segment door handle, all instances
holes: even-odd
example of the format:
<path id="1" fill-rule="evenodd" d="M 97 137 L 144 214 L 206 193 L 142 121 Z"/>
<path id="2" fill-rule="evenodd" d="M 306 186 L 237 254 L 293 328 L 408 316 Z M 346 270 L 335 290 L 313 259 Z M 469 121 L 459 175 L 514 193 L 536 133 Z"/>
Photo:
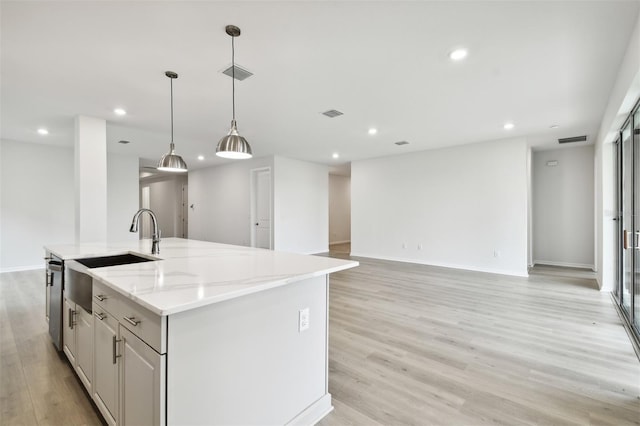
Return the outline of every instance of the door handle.
<path id="1" fill-rule="evenodd" d="M 636 231 L 635 233 L 634 231 L 634 249 L 639 250 L 640 250 L 640 231 Z"/>
<path id="2" fill-rule="evenodd" d="M 624 230 L 623 233 L 623 249 L 625 249 L 625 250 L 630 248 L 629 241 L 629 237 L 630 231 Z"/>
<path id="3" fill-rule="evenodd" d="M 259 223 L 255 223 L 255 226 L 259 226 Z"/>

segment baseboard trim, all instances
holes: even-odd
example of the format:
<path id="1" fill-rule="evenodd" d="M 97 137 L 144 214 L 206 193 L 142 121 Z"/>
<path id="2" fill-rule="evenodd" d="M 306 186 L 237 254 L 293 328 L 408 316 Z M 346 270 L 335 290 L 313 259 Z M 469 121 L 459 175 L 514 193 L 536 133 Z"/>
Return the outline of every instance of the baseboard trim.
<path id="1" fill-rule="evenodd" d="M 573 268 L 589 269 L 596 272 L 595 265 L 591 264 L 586 264 L 566 262 L 561 262 L 541 260 L 534 260 L 533 265 L 542 265 L 555 266 Z"/>
<path id="2" fill-rule="evenodd" d="M 18 272 L 23 271 L 35 270 L 40 269 L 44 269 L 44 266 L 41 264 L 39 265 L 22 266 L 18 267 L 0 268 L 0 273 Z"/>
<path id="3" fill-rule="evenodd" d="M 366 254 L 351 252 L 350 256 L 360 257 L 409 263 L 453 269 L 496 274 L 521 277 L 529 277 L 528 268 L 524 268 L 523 270 L 518 270 L 478 267 L 466 265 L 462 265 L 443 263 L 428 261 L 424 261 L 417 259 L 410 259 L 378 255 Z"/>
<path id="4" fill-rule="evenodd" d="M 301 426 L 314 425 L 318 422 L 333 410 L 331 394 L 327 393 L 304 410 L 289 422 L 285 426 Z"/>

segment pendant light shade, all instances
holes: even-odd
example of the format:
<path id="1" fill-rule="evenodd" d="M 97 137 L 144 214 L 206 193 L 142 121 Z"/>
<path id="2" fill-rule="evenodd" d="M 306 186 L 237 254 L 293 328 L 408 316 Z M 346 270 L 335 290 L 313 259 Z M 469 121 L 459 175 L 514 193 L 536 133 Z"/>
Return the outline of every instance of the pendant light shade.
<path id="1" fill-rule="evenodd" d="M 162 156 L 158 164 L 157 169 L 161 171 L 174 172 L 187 172 L 188 170 L 186 163 L 179 155 L 175 154 L 175 147 L 173 139 L 173 91 L 172 84 L 174 79 L 178 78 L 178 74 L 171 71 L 166 71 L 165 75 L 170 78 L 171 84 L 171 140 L 169 152 Z"/>
<path id="2" fill-rule="evenodd" d="M 239 28 L 229 24 L 225 29 L 226 33 L 232 38 L 232 103 L 233 117 L 229 133 L 220 140 L 216 149 L 216 155 L 220 157 L 232 159 L 247 159 L 252 157 L 252 151 L 250 146 L 246 139 L 238 134 L 237 125 L 235 117 L 235 71 L 234 38 L 239 36 L 241 32 Z"/>

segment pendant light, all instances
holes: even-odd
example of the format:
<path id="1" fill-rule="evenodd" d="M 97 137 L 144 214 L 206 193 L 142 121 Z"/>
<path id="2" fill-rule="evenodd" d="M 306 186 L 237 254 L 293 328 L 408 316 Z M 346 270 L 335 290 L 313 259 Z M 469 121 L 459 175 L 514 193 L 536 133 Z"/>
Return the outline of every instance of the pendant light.
<path id="1" fill-rule="evenodd" d="M 174 172 L 187 172 L 187 166 L 183 159 L 179 155 L 175 154 L 175 147 L 173 139 L 173 79 L 178 78 L 178 74 L 171 71 L 166 71 L 165 75 L 170 78 L 171 84 L 171 140 L 169 152 L 162 156 L 158 164 L 157 169 L 161 171 Z"/>
<path id="2" fill-rule="evenodd" d="M 252 151 L 250 146 L 246 139 L 238 134 L 235 116 L 235 68 L 234 45 L 234 38 L 240 36 L 241 32 L 238 27 L 231 25 L 227 25 L 225 29 L 226 33 L 232 38 L 232 99 L 233 117 L 229 133 L 220 140 L 216 149 L 216 155 L 220 157 L 234 159 L 247 159 L 252 157 Z"/>

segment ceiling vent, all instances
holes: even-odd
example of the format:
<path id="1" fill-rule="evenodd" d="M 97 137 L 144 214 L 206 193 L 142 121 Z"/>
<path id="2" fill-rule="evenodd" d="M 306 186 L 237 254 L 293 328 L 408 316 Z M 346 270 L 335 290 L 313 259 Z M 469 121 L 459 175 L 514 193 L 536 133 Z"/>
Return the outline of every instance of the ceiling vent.
<path id="1" fill-rule="evenodd" d="M 237 65 L 235 65 L 235 79 L 241 81 L 246 79 L 252 76 L 254 74 L 249 71 L 240 67 Z M 229 66 L 228 68 L 221 72 L 224 74 L 230 76 L 228 77 L 233 77 L 233 70 L 234 66 Z"/>
<path id="2" fill-rule="evenodd" d="M 579 136 L 566 138 L 561 138 L 557 141 L 561 144 L 570 143 L 581 142 L 585 142 L 587 141 L 587 137 L 588 136 L 584 135 L 583 136 Z"/>
<path id="3" fill-rule="evenodd" d="M 343 113 L 337 110 L 334 109 L 323 112 L 322 114 L 330 118 L 334 118 L 343 115 Z"/>
<path id="4" fill-rule="evenodd" d="M 410 143 L 407 141 L 399 141 L 394 143 L 399 146 L 405 145 L 407 145 Z"/>

